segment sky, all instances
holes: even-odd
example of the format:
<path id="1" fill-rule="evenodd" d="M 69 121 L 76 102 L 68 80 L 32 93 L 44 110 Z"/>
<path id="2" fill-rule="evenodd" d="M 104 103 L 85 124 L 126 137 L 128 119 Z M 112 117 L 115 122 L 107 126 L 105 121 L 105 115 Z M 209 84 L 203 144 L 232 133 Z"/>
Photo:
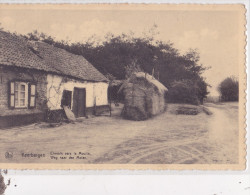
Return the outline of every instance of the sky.
<path id="1" fill-rule="evenodd" d="M 239 39 L 240 35 L 239 20 L 239 11 L 235 10 L 226 10 L 210 9 L 206 10 L 192 9 L 116 9 L 66 9 L 66 7 L 59 9 L 42 9 L 38 8 L 28 9 L 24 8 L 20 9 L 14 9 L 2 6 L 0 9 L 0 19 L 1 27 L 5 30 L 22 34 L 26 34 L 35 30 L 39 32 L 43 32 L 54 37 L 58 40 L 68 40 L 71 42 L 85 42 L 89 37 L 96 35 L 101 41 L 105 37 L 106 33 L 110 32 L 116 35 L 132 32 L 137 36 L 144 36 L 154 24 L 157 25 L 157 35 L 155 35 L 155 39 L 172 42 L 177 49 L 183 54 L 190 48 L 197 49 L 200 54 L 200 63 L 207 67 L 212 67 L 203 74 L 208 83 L 212 86 L 209 90 L 211 95 L 218 95 L 217 87 L 220 82 L 227 77 L 232 75 L 238 77 L 239 55 Z"/>

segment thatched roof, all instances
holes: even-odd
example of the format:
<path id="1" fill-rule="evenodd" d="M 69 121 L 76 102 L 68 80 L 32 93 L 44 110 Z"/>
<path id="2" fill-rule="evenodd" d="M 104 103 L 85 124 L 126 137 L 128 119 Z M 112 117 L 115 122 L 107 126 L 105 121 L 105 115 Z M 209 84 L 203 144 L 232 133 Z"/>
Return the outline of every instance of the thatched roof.
<path id="1" fill-rule="evenodd" d="M 163 94 L 164 93 L 168 91 L 168 90 L 164 85 L 151 75 L 147 73 L 143 72 L 136 72 L 138 73 L 134 73 L 129 79 L 125 81 L 121 87 L 118 92 L 121 92 L 123 89 L 124 88 L 129 85 L 134 78 L 140 78 L 144 79 L 149 83 L 154 86 L 155 86 L 159 93 Z"/>

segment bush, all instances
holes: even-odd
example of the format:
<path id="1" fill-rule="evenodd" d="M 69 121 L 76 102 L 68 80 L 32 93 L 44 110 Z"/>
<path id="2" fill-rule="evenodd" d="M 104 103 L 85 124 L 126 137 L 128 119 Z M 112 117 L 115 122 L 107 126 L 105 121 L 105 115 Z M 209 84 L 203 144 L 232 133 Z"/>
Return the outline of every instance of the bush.
<path id="1" fill-rule="evenodd" d="M 223 101 L 238 101 L 239 91 L 239 85 L 238 81 L 235 77 L 231 76 L 223 80 L 220 84 L 218 88 L 218 90 L 220 94 L 220 100 Z"/>
<path id="2" fill-rule="evenodd" d="M 166 98 L 168 102 L 177 103 L 186 103 L 190 104 L 199 105 L 200 103 L 199 99 L 197 95 L 198 90 L 196 86 L 191 80 L 183 80 L 181 81 L 174 81 L 168 91 Z"/>

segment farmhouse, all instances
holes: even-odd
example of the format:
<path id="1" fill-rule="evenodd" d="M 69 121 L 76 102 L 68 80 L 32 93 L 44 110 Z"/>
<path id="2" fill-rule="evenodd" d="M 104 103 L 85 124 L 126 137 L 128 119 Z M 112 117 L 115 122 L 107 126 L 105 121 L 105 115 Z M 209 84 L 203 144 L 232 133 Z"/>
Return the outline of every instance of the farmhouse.
<path id="1" fill-rule="evenodd" d="M 72 54 L 62 49 L 57 48 L 43 42 L 35 41 L 30 41 L 15 35 L 0 30 L 0 121 L 0 127 L 10 126 L 30 123 L 38 121 L 44 120 L 45 114 L 48 110 L 52 113 L 58 113 L 62 112 L 62 106 L 68 106 L 72 110 L 76 117 L 85 116 L 94 112 L 99 112 L 108 108 L 108 100 L 107 96 L 108 84 L 108 80 L 84 58 L 80 56 Z"/>
<path id="2" fill-rule="evenodd" d="M 124 107 L 122 113 L 123 117 L 128 119 L 135 120 L 144 120 L 149 118 L 160 113 L 164 112 L 166 108 L 165 97 L 165 93 L 167 92 L 167 88 L 165 86 L 152 76 L 143 72 L 139 72 L 132 75 L 128 80 L 124 82 L 119 91 L 119 92 L 123 92 L 125 100 L 124 101 Z"/>

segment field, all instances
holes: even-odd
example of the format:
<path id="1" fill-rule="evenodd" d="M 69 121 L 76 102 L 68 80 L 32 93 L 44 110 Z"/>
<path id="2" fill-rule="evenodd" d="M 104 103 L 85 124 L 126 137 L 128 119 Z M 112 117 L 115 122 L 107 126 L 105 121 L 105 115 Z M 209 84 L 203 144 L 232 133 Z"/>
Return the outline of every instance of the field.
<path id="1" fill-rule="evenodd" d="M 123 105 L 117 107 L 113 106 L 112 117 L 107 114 L 106 116 L 83 118 L 74 123 L 65 123 L 56 127 L 50 127 L 47 123 L 34 124 L 26 126 L 0 130 L 1 134 L 0 139 L 0 162 L 45 163 L 118 163 L 127 163 L 131 164 L 135 163 L 144 164 L 150 163 L 179 164 L 211 164 L 238 163 L 238 107 L 237 103 L 208 103 L 204 106 L 209 109 L 213 114 L 209 115 L 203 112 L 196 115 L 190 115 L 176 114 L 175 110 L 184 105 L 174 104 L 168 104 L 167 112 L 145 121 L 133 121 L 125 120 L 119 116 Z M 6 151 L 9 155 L 6 158 Z"/>

